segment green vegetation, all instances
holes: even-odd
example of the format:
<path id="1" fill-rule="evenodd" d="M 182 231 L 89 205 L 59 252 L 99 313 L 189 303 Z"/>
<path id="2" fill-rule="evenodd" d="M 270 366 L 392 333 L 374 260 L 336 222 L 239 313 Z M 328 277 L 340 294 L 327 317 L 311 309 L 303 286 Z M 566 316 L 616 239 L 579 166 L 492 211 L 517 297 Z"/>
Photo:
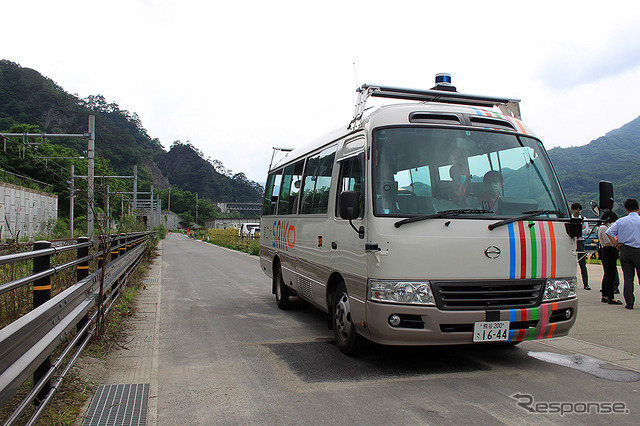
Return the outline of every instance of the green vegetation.
<path id="1" fill-rule="evenodd" d="M 101 95 L 91 95 L 84 99 L 69 94 L 54 82 L 35 71 L 6 60 L 0 61 L 0 132 L 7 133 L 83 134 L 87 132 L 89 115 L 96 116 L 96 176 L 131 176 L 134 164 L 138 166 L 138 192 L 150 192 L 153 184 L 155 194 L 162 189 L 163 205 L 167 206 L 169 181 L 172 186 L 171 210 L 182 215 L 187 226 L 195 221 L 195 194 L 198 194 L 198 224 L 220 213 L 213 202 L 255 202 L 261 200 L 262 186 L 247 179 L 244 173 L 233 173 L 225 168 L 219 160 L 204 159 L 204 155 L 190 143 L 174 142 L 170 151 L 166 152 L 157 138 L 150 137 L 137 114 L 120 108 L 115 102 L 109 102 Z M 26 148 L 22 137 L 6 138 L 6 150 L 0 151 L 0 169 L 42 182 L 27 184 L 48 189 L 59 196 L 59 217 L 68 217 L 70 193 L 68 184 L 71 164 L 75 166 L 75 175 L 87 176 L 87 161 L 76 157 L 86 156 L 87 140 L 82 138 L 28 138 Z M 103 209 L 107 184 L 110 193 L 133 191 L 130 179 L 96 179 L 95 183 L 96 206 Z M 86 179 L 76 178 L 76 212 L 86 212 Z M 119 197 L 111 199 L 111 217 L 120 218 L 125 212 L 120 211 Z M 194 202 L 187 207 L 179 205 L 180 191 Z M 11 181 L 13 177 L 3 178 L 0 171 L 0 180 Z M 59 157 L 52 160 L 44 157 Z"/>
<path id="2" fill-rule="evenodd" d="M 555 148 L 548 151 L 569 202 L 580 202 L 583 206 L 585 215 L 588 211 L 589 201 L 593 200 L 598 202 L 598 184 L 600 180 L 613 182 L 615 195 L 615 211 L 620 215 L 626 214 L 622 204 L 626 198 L 640 198 L 640 131 L 640 116 L 619 129 L 614 130 L 584 146 L 565 148 Z"/>
<path id="3" fill-rule="evenodd" d="M 252 255 L 259 255 L 259 239 L 247 237 L 241 238 L 239 235 L 238 229 L 234 228 L 229 228 L 227 229 L 211 229 L 207 230 L 207 237 L 209 238 L 204 240 L 213 244 L 248 253 Z"/>

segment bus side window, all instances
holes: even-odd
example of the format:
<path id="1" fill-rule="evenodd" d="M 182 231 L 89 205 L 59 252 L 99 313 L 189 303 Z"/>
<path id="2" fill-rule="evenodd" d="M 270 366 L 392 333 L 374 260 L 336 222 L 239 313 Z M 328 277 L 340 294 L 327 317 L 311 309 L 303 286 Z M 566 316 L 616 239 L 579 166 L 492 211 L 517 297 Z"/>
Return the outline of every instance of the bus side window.
<path id="1" fill-rule="evenodd" d="M 263 205 L 263 215 L 272 215 L 276 213 L 276 209 L 278 200 L 278 196 L 280 188 L 282 175 L 282 170 L 269 174 L 266 185 L 264 198 Z"/>
<path id="2" fill-rule="evenodd" d="M 339 187 L 337 193 L 337 195 L 344 191 L 357 191 L 360 195 L 359 205 L 360 217 L 363 217 L 364 213 L 363 202 L 363 196 L 362 173 L 359 158 L 357 157 L 352 157 L 340 163 L 340 168 Z M 336 206 L 336 216 L 339 217 L 340 206 L 339 205 L 339 197 Z"/>
<path id="3" fill-rule="evenodd" d="M 302 190 L 302 200 L 300 210 L 301 214 L 326 214 L 328 209 L 329 191 L 331 184 L 331 178 L 335 153 L 335 146 L 327 149 L 309 158 L 307 162 L 304 179 L 304 184 Z"/>
<path id="4" fill-rule="evenodd" d="M 284 170 L 278 205 L 277 210 L 279 215 L 297 214 L 297 208 L 298 196 L 301 184 L 303 168 L 304 168 L 304 159 L 294 164 L 287 166 Z"/>

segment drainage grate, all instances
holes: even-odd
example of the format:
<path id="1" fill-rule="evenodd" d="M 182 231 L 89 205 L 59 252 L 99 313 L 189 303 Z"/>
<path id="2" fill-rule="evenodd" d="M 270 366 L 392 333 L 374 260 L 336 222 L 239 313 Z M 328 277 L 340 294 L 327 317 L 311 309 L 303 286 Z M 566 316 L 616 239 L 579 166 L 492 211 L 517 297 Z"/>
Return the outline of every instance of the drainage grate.
<path id="1" fill-rule="evenodd" d="M 150 284 L 157 284 L 159 283 L 159 279 L 157 278 L 146 278 L 142 280 L 143 283 Z"/>
<path id="2" fill-rule="evenodd" d="M 103 425 L 107 426 L 112 425 L 146 425 L 147 421 L 147 416 L 149 392 L 149 384 L 128 384 L 124 385 L 100 385 L 93 399 L 87 414 L 83 422 L 83 426 Z"/>

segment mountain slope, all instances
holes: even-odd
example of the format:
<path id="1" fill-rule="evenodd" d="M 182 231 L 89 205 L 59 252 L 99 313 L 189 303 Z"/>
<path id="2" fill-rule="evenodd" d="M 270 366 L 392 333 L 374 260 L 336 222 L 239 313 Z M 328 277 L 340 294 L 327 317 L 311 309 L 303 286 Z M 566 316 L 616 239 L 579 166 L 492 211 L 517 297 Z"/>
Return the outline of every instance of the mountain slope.
<path id="1" fill-rule="evenodd" d="M 169 152 L 156 156 L 155 162 L 164 175 L 171 176 L 171 183 L 192 192 L 198 193 L 199 197 L 203 197 L 220 202 L 232 202 L 236 201 L 251 202 L 259 202 L 262 196 L 256 183 L 253 187 L 250 181 L 246 179 L 242 173 L 229 177 L 217 172 L 209 162 L 203 159 L 203 155 L 189 143 L 183 143 L 175 141 Z"/>
<path id="2" fill-rule="evenodd" d="M 179 152 L 191 161 L 186 160 L 179 155 L 166 152 L 157 138 L 152 139 L 144 128 L 137 114 L 122 109 L 114 102 L 108 103 L 101 94 L 82 99 L 67 93 L 50 79 L 35 71 L 6 60 L 0 60 L 0 131 L 7 132 L 15 125 L 26 124 L 38 126 L 39 131 L 50 133 L 87 133 L 89 115 L 96 115 L 96 156 L 105 158 L 116 171 L 123 175 L 130 175 L 134 165 L 138 165 L 140 191 L 148 190 L 152 179 L 156 187 L 160 189 L 170 184 L 192 192 L 198 192 L 201 198 L 209 198 L 213 201 L 239 201 L 246 202 L 259 200 L 261 196 L 261 186 L 248 180 L 242 172 L 232 176 L 218 173 L 213 165 L 201 157 L 193 146 L 186 150 L 177 142 Z M 69 139 L 55 138 L 50 142 L 70 148 L 79 154 L 87 150 L 87 142 L 83 139 Z M 160 176 L 153 164 L 153 159 L 158 159 L 164 176 Z M 23 173 L 18 161 L 12 161 L 13 172 Z M 149 172 L 144 174 L 143 163 Z"/>
<path id="3" fill-rule="evenodd" d="M 585 208 L 589 201 L 598 199 L 598 181 L 605 180 L 613 182 L 616 205 L 621 205 L 626 198 L 640 198 L 640 116 L 621 128 L 613 130 L 584 146 L 565 148 L 556 148 L 549 150 L 549 154 L 567 196 L 569 202 L 579 201 Z"/>

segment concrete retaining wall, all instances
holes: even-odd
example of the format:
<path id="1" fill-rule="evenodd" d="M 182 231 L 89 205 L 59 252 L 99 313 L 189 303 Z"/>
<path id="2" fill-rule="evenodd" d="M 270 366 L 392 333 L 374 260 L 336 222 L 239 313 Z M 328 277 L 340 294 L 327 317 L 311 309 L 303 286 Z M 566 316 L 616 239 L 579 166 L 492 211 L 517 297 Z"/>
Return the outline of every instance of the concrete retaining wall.
<path id="1" fill-rule="evenodd" d="M 58 202 L 58 197 L 55 195 L 7 183 L 0 182 L 0 239 L 26 238 L 31 239 L 35 234 L 47 232 L 47 227 L 52 227 L 57 220 Z"/>

